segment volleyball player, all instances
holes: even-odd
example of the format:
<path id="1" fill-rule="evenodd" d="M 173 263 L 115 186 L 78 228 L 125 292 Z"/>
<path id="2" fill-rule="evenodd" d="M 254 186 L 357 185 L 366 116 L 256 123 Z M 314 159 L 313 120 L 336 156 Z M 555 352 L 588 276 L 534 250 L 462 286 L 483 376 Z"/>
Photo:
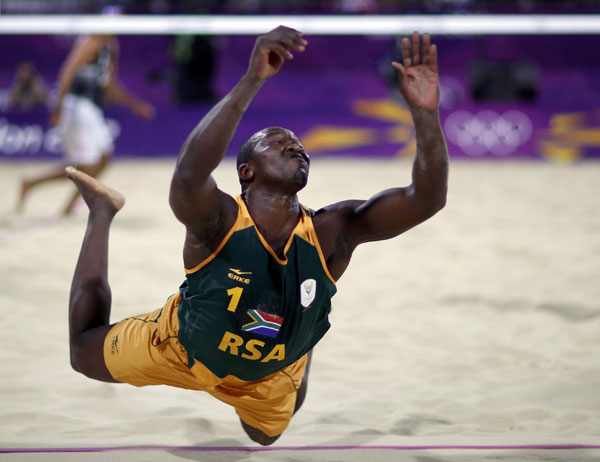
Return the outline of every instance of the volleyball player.
<path id="1" fill-rule="evenodd" d="M 112 219 L 125 202 L 123 196 L 73 168 L 66 169 L 90 208 L 89 220 L 73 281 L 69 308 L 71 363 L 74 369 L 98 381 L 129 383 L 138 386 L 160 384 L 205 391 L 234 407 L 249 438 L 263 445 L 271 444 L 280 436 L 305 398 L 311 350 L 329 328 L 330 301 L 356 247 L 362 243 L 392 238 L 428 219 L 445 205 L 448 173 L 448 154 L 438 114 L 439 89 L 436 48 L 424 34 L 422 46 L 417 32 L 403 42 L 403 62 L 393 64 L 399 75 L 399 87 L 411 111 L 416 131 L 417 151 L 412 170 L 412 185 L 385 190 L 366 200 L 347 200 L 313 211 L 298 203 L 297 192 L 307 184 L 310 161 L 300 140 L 292 131 L 274 126 L 256 133 L 241 147 L 236 166 L 242 193 L 235 198 L 220 190 L 211 172 L 218 166 L 246 109 L 265 81 L 275 75 L 294 52 L 303 52 L 308 44 L 300 32 L 282 26 L 257 39 L 247 72 L 233 89 L 200 122 L 183 145 L 171 182 L 170 203 L 175 216 L 187 227 L 183 255 L 186 278 L 177 292 L 158 310 L 110 324 L 111 293 L 107 277 L 108 237 Z"/>
<path id="2" fill-rule="evenodd" d="M 58 83 L 58 101 L 50 117 L 50 125 L 59 127 L 65 156 L 65 161 L 46 172 L 22 180 L 16 211 L 22 211 L 29 193 L 35 188 L 47 182 L 65 179 L 64 165 L 76 165 L 79 170 L 93 177 L 97 177 L 108 165 L 114 150 L 113 138 L 103 114 L 102 106 L 106 100 L 124 105 L 135 114 L 145 119 L 153 119 L 155 111 L 152 105 L 133 96 L 120 83 L 117 77 L 117 67 L 119 51 L 118 41 L 112 35 L 93 35 L 79 38 L 61 68 Z M 76 190 L 62 211 L 64 215 L 71 214 L 79 196 Z"/>

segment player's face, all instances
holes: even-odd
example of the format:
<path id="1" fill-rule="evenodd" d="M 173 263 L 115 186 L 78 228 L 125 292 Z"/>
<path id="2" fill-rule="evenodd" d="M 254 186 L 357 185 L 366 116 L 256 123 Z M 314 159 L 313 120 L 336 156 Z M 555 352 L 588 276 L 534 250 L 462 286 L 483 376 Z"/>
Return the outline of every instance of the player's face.
<path id="1" fill-rule="evenodd" d="M 286 129 L 273 127 L 262 131 L 262 135 L 256 143 L 253 158 L 258 177 L 267 181 L 283 184 L 295 185 L 299 190 L 307 184 L 310 160 L 301 142 L 294 133 Z"/>

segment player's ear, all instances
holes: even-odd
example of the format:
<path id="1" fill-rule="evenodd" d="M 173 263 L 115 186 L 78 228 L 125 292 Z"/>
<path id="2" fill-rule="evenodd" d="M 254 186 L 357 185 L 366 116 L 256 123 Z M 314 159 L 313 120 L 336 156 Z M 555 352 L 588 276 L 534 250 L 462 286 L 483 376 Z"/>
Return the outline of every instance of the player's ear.
<path id="1" fill-rule="evenodd" d="M 254 178 L 254 171 L 252 167 L 247 163 L 242 163 L 238 168 L 238 175 L 241 180 L 245 182 L 252 182 Z"/>

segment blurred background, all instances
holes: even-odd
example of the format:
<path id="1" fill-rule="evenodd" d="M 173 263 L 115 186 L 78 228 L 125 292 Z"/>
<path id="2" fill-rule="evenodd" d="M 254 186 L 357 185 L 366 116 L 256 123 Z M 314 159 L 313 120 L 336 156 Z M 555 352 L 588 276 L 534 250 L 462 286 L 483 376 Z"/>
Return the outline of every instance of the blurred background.
<path id="1" fill-rule="evenodd" d="M 441 115 L 452 158 L 485 159 L 535 158 L 569 162 L 600 156 L 600 62 L 597 58 L 600 34 L 491 34 L 459 35 L 433 35 L 439 49 L 442 96 Z M 310 35 L 308 51 L 287 64 L 281 73 L 263 88 L 242 123 L 227 155 L 232 155 L 253 132 L 271 124 L 291 128 L 301 137 L 310 153 L 317 156 L 371 156 L 384 157 L 411 156 L 415 149 L 410 117 L 398 93 L 390 61 L 398 57 L 401 36 L 380 35 L 375 29 L 372 35 Z M 189 132 L 213 104 L 227 93 L 244 73 L 256 35 L 125 35 L 119 36 L 121 52 L 118 77 L 129 90 L 156 106 L 156 117 L 149 125 L 118 106 L 106 106 L 106 114 L 116 141 L 116 157 L 154 157 L 175 156 Z M 0 45 L 0 159 L 13 161 L 60 158 L 61 152 L 59 135 L 47 125 L 48 115 L 55 98 L 59 69 L 77 37 L 73 35 L 1 34 Z M 110 2 L 129 15 L 275 15 L 386 15 L 421 14 L 425 15 L 510 14 L 590 15 L 600 13 L 599 0 L 535 0 L 505 1 L 445 0 L 342 0 L 320 1 L 233 0 L 223 1 L 157 0 Z M 0 14 L 6 23 L 12 15 L 97 14 L 110 4 L 99 0 L 2 0 Z"/>
<path id="2" fill-rule="evenodd" d="M 319 1 L 232 0 L 228 1 L 152 0 L 119 2 L 126 18 L 171 21 L 170 35 L 119 32 L 120 57 L 117 75 L 125 88 L 157 109 L 153 120 L 141 120 L 121 106 L 107 105 L 104 110 L 115 139 L 117 161 L 102 179 L 127 197 L 127 205 L 115 222 L 111 237 L 110 272 L 114 321 L 157 307 L 185 278 L 180 254 L 186 231 L 170 212 L 167 198 L 175 158 L 188 134 L 218 99 L 224 96 L 245 72 L 257 33 L 211 32 L 203 21 L 221 17 L 247 20 L 260 14 L 284 24 L 298 15 L 311 20 L 327 14 L 321 32 L 342 17 L 344 26 L 360 15 L 359 27 L 378 17 L 405 20 L 397 36 L 375 25 L 362 34 L 321 35 L 305 30 L 309 46 L 266 83 L 244 117 L 222 165 L 213 173 L 221 189 L 234 195 L 239 189 L 233 157 L 251 133 L 274 124 L 297 132 L 312 157 L 311 182 L 299 199 L 315 209 L 350 197 L 364 199 L 385 188 L 408 184 L 415 145 L 411 117 L 398 93 L 390 61 L 398 57 L 400 39 L 415 29 L 430 33 L 438 47 L 442 94 L 440 114 L 452 159 L 448 202 L 445 211 L 398 239 L 360 246 L 339 285 L 332 313 L 332 333 L 322 339 L 313 363 L 309 399 L 282 439 L 282 445 L 449 445 L 547 444 L 597 444 L 600 433 L 600 283 L 600 194 L 600 20 L 600 1 L 345 0 Z M 246 446 L 234 413 L 215 401 L 165 387 L 118 387 L 91 381 L 69 368 L 67 310 L 70 284 L 86 219 L 86 206 L 80 203 L 70 218 L 57 218 L 74 186 L 66 182 L 38 190 L 22 214 L 12 213 L 26 178 L 62 160 L 61 136 L 47 123 L 56 100 L 59 70 L 77 39 L 79 14 L 96 15 L 112 4 L 93 0 L 0 0 L 0 307 L 0 322 L 15 348 L 3 348 L 0 381 L 0 447 L 166 445 Z M 599 461 L 598 450 L 552 451 L 539 451 L 415 452 L 413 460 L 522 460 Z M 571 33 L 536 33 L 537 20 L 524 29 L 494 33 L 490 19 L 501 18 L 508 27 L 534 15 L 547 15 L 569 25 L 590 17 L 586 30 L 571 26 Z M 467 35 L 457 26 L 451 33 L 439 25 L 471 17 L 485 26 Z M 35 27 L 59 16 L 73 19 L 50 33 Z M 268 453 L 241 454 L 235 460 L 262 460 Z M 348 460 L 347 454 L 328 452 L 321 460 Z M 174 460 L 164 453 L 137 457 L 146 460 Z M 210 460 L 205 452 L 180 456 L 188 460 Z M 194 14 L 204 35 L 185 25 Z M 23 30 L 7 29 L 25 18 Z M 318 460 L 305 453 L 293 460 Z M 48 451 L 33 460 L 48 460 Z"/>

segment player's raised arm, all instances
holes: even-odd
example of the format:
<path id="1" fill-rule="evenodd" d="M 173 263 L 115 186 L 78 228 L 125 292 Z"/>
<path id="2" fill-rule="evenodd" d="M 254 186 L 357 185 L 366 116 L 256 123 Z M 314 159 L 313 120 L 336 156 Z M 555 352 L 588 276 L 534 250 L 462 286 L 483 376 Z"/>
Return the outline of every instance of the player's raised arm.
<path id="1" fill-rule="evenodd" d="M 137 97 L 133 94 L 120 82 L 119 75 L 119 62 L 120 48 L 117 39 L 113 39 L 109 42 L 110 46 L 112 58 L 110 76 L 110 80 L 105 91 L 106 99 L 113 103 L 122 105 L 126 107 L 137 116 L 147 120 L 152 120 L 157 112 L 152 104 Z"/>
<path id="2" fill-rule="evenodd" d="M 359 203 L 348 219 L 346 239 L 349 245 L 354 246 L 363 242 L 391 238 L 428 219 L 444 207 L 446 200 L 448 173 L 448 151 L 439 118 L 439 79 L 437 65 L 437 46 L 431 44 L 429 35 L 424 33 L 422 48 L 418 32 L 414 32 L 410 40 L 406 37 L 402 43 L 402 63 L 395 62 L 392 64 L 398 72 L 400 90 L 410 109 L 414 123 L 416 135 L 416 155 L 412 170 L 412 184 L 407 187 L 389 189 L 380 193 L 363 203 Z"/>
<path id="3" fill-rule="evenodd" d="M 221 161 L 243 115 L 252 100 L 265 81 L 279 71 L 286 59 L 293 59 L 292 51 L 303 52 L 307 43 L 300 32 L 281 26 L 265 35 L 258 37 L 251 55 L 248 71 L 231 91 L 204 117 L 185 142 L 178 158 L 171 185 L 170 204 L 177 218 L 191 230 L 200 233 L 207 227 L 213 227 L 220 214 L 220 195 L 211 173 Z"/>

